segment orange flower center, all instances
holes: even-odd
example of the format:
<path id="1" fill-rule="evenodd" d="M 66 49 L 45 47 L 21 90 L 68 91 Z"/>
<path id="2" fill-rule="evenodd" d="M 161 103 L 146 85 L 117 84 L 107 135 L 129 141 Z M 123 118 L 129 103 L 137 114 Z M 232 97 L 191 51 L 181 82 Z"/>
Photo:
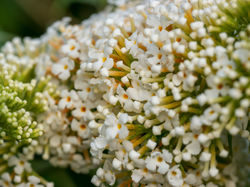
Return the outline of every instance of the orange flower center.
<path id="1" fill-rule="evenodd" d="M 86 112 L 86 108 L 85 107 L 81 107 L 81 112 Z"/>
<path id="2" fill-rule="evenodd" d="M 68 65 L 64 65 L 64 68 L 65 70 L 68 69 Z"/>
<path id="3" fill-rule="evenodd" d="M 81 124 L 80 127 L 80 129 L 85 130 L 86 129 L 86 125 L 85 124 Z"/>
<path id="4" fill-rule="evenodd" d="M 89 92 L 91 91 L 91 88 L 87 87 L 89 88 L 86 88 L 86 91 Z"/>
<path id="5" fill-rule="evenodd" d="M 71 100 L 71 97 L 69 95 L 66 100 L 68 102 L 72 101 Z"/>
<path id="6" fill-rule="evenodd" d="M 126 99 L 128 99 L 128 95 L 127 94 L 123 94 L 123 98 Z"/>
<path id="7" fill-rule="evenodd" d="M 160 52 L 157 57 L 159 58 L 157 59 L 161 59 L 162 58 L 162 54 Z"/>
<path id="8" fill-rule="evenodd" d="M 157 159 L 158 162 L 162 162 L 163 160 L 163 158 L 159 156 Z"/>
<path id="9" fill-rule="evenodd" d="M 75 46 L 71 46 L 70 49 L 72 52 L 75 48 Z"/>
<path id="10" fill-rule="evenodd" d="M 121 124 L 117 124 L 117 128 L 120 130 L 122 126 Z"/>
<path id="11" fill-rule="evenodd" d="M 176 171 L 173 171 L 171 172 L 173 176 L 176 176 L 177 175 Z"/>
<path id="12" fill-rule="evenodd" d="M 105 57 L 103 57 L 102 60 L 102 62 L 105 62 L 107 58 Z"/>

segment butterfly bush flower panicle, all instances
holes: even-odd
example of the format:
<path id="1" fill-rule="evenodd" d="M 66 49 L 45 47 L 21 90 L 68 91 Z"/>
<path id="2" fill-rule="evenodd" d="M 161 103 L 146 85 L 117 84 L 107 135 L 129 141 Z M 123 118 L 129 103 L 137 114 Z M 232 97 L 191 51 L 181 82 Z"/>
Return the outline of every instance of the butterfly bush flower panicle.
<path id="1" fill-rule="evenodd" d="M 125 5 L 113 12 L 104 12 L 89 19 L 80 26 L 73 26 L 67 25 L 67 20 L 55 24 L 49 30 L 48 41 L 51 53 L 49 66 L 52 67 L 52 72 L 47 71 L 58 81 L 62 88 L 57 115 L 62 116 L 62 121 L 56 122 L 65 124 L 60 130 L 50 125 L 47 127 L 53 129 L 51 135 L 44 136 L 46 141 L 50 142 L 50 146 L 62 146 L 61 151 L 48 153 L 44 149 L 44 155 L 51 154 L 52 158 L 47 157 L 55 164 L 76 166 L 71 163 L 84 157 L 87 161 L 89 148 L 95 163 L 104 163 L 103 168 L 99 168 L 92 181 L 96 185 L 106 184 L 113 185 L 116 181 L 122 185 L 164 183 L 174 186 L 207 184 L 208 185 L 222 184 L 226 179 L 222 174 L 218 175 L 224 167 L 217 167 L 218 157 L 227 158 L 230 151 L 228 144 L 221 140 L 222 132 L 228 129 L 228 136 L 239 134 L 245 137 L 249 138 L 247 127 L 248 123 L 249 93 L 249 78 L 247 56 L 247 47 L 248 23 L 242 23 L 241 31 L 236 29 L 238 33 L 233 33 L 226 27 L 233 27 L 230 16 L 242 15 L 241 8 L 236 8 L 237 12 L 229 13 L 230 7 L 242 7 L 242 1 L 234 1 L 230 6 L 226 1 L 222 1 L 218 4 L 214 1 L 205 2 L 187 1 L 182 2 L 178 1 L 148 1 L 143 3 L 137 2 Z M 85 141 L 90 141 L 90 147 L 86 146 L 83 156 L 68 148 L 76 145 L 76 150 Z M 68 130 L 78 133 L 84 140 L 80 142 L 72 137 L 63 139 L 69 135 Z M 192 175 L 201 179 L 196 181 L 192 180 Z M 59 65 L 66 68 L 57 72 Z M 70 154 L 74 159 L 66 161 Z M 59 162 L 58 156 L 64 162 Z M 53 135 L 60 132 L 60 136 Z M 87 132 L 84 137 L 82 132 Z M 94 136 L 91 140 L 91 132 Z M 66 125 L 71 122 L 71 126 Z"/>
<path id="2" fill-rule="evenodd" d="M 146 0 L 144 1 L 121 1 L 117 3 L 111 2 L 117 6 L 115 10 L 108 9 L 93 16 L 79 25 L 69 25 L 69 19 L 64 19 L 53 24 L 43 38 L 45 53 L 38 58 L 36 72 L 38 79 L 42 76 L 50 76 L 58 91 L 57 97 L 48 97 L 50 112 L 38 116 L 37 121 L 43 125 L 45 133 L 31 149 L 56 166 L 70 167 L 76 172 L 85 173 L 94 168 L 98 168 L 91 182 L 97 186 L 112 185 L 129 186 L 215 186 L 236 185 L 238 178 L 235 172 L 237 156 L 233 154 L 233 143 L 237 142 L 234 136 L 238 136 L 249 142 L 250 71 L 249 58 L 249 43 L 250 27 L 248 10 L 250 6 L 249 1 L 239 0 L 204 1 L 190 0 L 179 1 Z M 7 44 L 5 51 L 12 51 L 11 44 Z M 32 54 L 36 54 L 36 48 L 29 47 Z M 28 43 L 37 43 L 30 39 Z"/>
<path id="3" fill-rule="evenodd" d="M 244 137 L 249 138 L 249 133 L 247 129 L 249 118 L 249 70 L 247 58 L 249 27 L 247 21 L 241 20 L 242 24 L 241 31 L 229 22 L 241 18 L 237 15 L 247 16 L 241 6 L 249 6 L 249 2 L 233 1 L 232 5 L 225 1 L 218 2 L 212 1 L 206 2 L 190 1 L 150 1 L 142 2 L 136 1 L 121 6 L 111 13 L 103 12 L 82 23 L 84 29 L 80 28 L 74 34 L 80 46 L 80 65 L 76 72 L 75 90 L 79 91 L 82 102 L 95 98 L 94 106 L 90 106 L 93 116 L 88 121 L 91 132 L 95 135 L 90 144 L 90 151 L 97 160 L 105 163 L 105 168 L 99 168 L 92 181 L 95 185 L 100 185 L 106 181 L 110 186 L 115 180 L 122 185 L 137 184 L 167 183 L 172 186 L 208 184 L 206 185 L 221 185 L 227 179 L 221 172 L 224 166 L 218 168 L 218 157 L 229 159 L 230 150 L 229 145 L 220 138 L 226 136 L 240 134 Z M 196 181 L 192 180 L 194 176 L 201 179 Z M 84 82 L 81 87 L 80 79 Z M 232 15 L 237 18 L 232 20 Z"/>
<path id="4" fill-rule="evenodd" d="M 62 130 L 70 129 L 85 139 L 81 142 L 73 141 L 73 137 L 68 138 L 68 142 L 58 136 L 54 138 L 47 136 L 47 141 L 51 141 L 52 145 L 65 145 L 63 150 L 67 150 L 68 144 L 81 145 L 88 141 L 87 151 L 92 154 L 93 163 L 103 164 L 91 181 L 98 186 L 104 184 L 112 185 L 117 183 L 122 186 L 131 184 L 138 185 L 146 185 L 193 186 L 205 185 L 210 186 L 236 182 L 236 178 L 230 179 L 222 171 L 226 165 L 220 161 L 225 160 L 230 164 L 232 155 L 231 148 L 231 143 L 224 140 L 238 134 L 249 139 L 249 64 L 248 60 L 249 48 L 249 26 L 248 19 L 240 19 L 248 16 L 243 7 L 250 7 L 249 2 L 240 0 L 224 1 L 153 1 L 138 1 L 116 4 L 117 8 L 114 12 L 105 11 L 92 17 L 84 22 L 79 26 L 68 25 L 68 20 L 64 20 L 53 25 L 49 30 L 47 37 L 51 53 L 48 67 L 52 67 L 51 75 L 58 81 L 62 91 L 60 96 L 57 115 L 63 116 L 63 124 L 71 123 L 71 126 L 63 125 Z M 57 66 L 64 67 L 66 64 L 68 68 L 57 71 Z M 55 156 L 59 154 L 61 158 L 66 155 L 53 152 L 49 153 Z M 58 162 L 54 156 L 52 163 Z M 54 128 L 53 135 L 58 130 Z M 67 130 L 63 136 L 68 136 Z M 84 137 L 82 132 L 87 132 Z"/>

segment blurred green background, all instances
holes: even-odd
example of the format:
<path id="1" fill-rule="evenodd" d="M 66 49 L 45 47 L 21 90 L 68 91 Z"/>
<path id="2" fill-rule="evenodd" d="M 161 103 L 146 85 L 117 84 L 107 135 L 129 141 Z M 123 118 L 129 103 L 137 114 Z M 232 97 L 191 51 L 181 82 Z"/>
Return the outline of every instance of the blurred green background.
<path id="1" fill-rule="evenodd" d="M 45 32 L 47 27 L 57 20 L 61 19 L 62 17 L 69 16 L 71 17 L 73 23 L 79 23 L 83 20 L 87 18 L 91 15 L 100 11 L 104 8 L 106 4 L 106 0 L 0 0 L 0 46 L 15 36 L 25 37 L 26 36 L 34 37 L 38 37 Z M 49 181 L 55 181 L 55 187 L 88 187 L 93 186 L 90 181 L 92 176 L 86 175 L 77 174 L 66 168 L 66 169 L 55 168 L 51 166 L 48 162 L 44 161 L 37 157 L 32 163 L 32 164 L 36 171 Z"/>
<path id="2" fill-rule="evenodd" d="M 84 19 L 88 18 L 92 14 L 97 12 L 103 9 L 106 4 L 106 0 L 0 0 L 0 46 L 15 36 L 19 36 L 23 37 L 26 36 L 37 37 L 44 33 L 47 27 L 55 21 L 60 19 L 63 17 L 68 16 L 72 17 L 73 23 L 80 23 Z"/>
<path id="3" fill-rule="evenodd" d="M 91 182 L 92 175 L 94 175 L 95 171 L 89 171 L 91 172 L 87 175 L 82 174 L 78 174 L 72 171 L 71 169 L 67 168 L 58 168 L 51 166 L 50 162 L 45 161 L 38 157 L 36 159 L 31 162 L 32 166 L 36 172 L 49 182 L 53 182 L 54 183 L 54 187 L 95 187 Z"/>

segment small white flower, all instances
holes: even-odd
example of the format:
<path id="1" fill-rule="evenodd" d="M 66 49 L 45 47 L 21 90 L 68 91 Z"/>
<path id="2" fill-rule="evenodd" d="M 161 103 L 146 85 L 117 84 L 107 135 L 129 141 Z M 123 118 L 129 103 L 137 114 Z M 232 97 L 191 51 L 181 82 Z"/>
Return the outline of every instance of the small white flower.
<path id="1" fill-rule="evenodd" d="M 202 123 L 206 125 L 210 125 L 218 118 L 219 114 L 220 110 L 221 112 L 221 107 L 219 105 L 215 104 L 216 105 L 211 105 L 213 106 L 209 107 L 206 109 L 201 117 Z"/>
<path id="2" fill-rule="evenodd" d="M 209 171 L 209 174 L 213 177 L 215 177 L 219 172 L 219 170 L 215 167 L 211 167 Z"/>
<path id="3" fill-rule="evenodd" d="M 51 136 L 50 143 L 51 146 L 56 148 L 56 147 L 60 146 L 61 142 L 61 137 L 58 135 L 54 135 L 52 138 Z"/>
<path id="4" fill-rule="evenodd" d="M 191 125 L 190 126 L 191 130 L 199 130 L 201 128 L 202 124 L 201 119 L 199 117 L 195 116 L 193 117 L 192 117 L 191 121 Z"/>
<path id="5" fill-rule="evenodd" d="M 202 106 L 207 102 L 207 98 L 205 94 L 201 94 L 197 96 L 197 99 L 200 105 L 201 106 Z"/>
<path id="6" fill-rule="evenodd" d="M 91 184 L 92 183 L 96 186 L 101 186 L 99 185 L 103 182 L 95 175 L 94 175 L 91 180 Z"/>
<path id="7" fill-rule="evenodd" d="M 179 169 L 179 165 L 177 165 L 173 167 L 168 171 L 167 176 L 166 176 L 168 181 L 170 185 L 177 187 L 181 186 L 183 183 L 184 182 L 182 176 L 181 170 Z"/>
<path id="8" fill-rule="evenodd" d="M 196 183 L 196 178 L 197 176 L 192 173 L 188 174 L 185 178 L 185 182 L 191 185 L 197 184 Z"/>
<path id="9" fill-rule="evenodd" d="M 79 48 L 80 50 L 79 44 L 75 41 L 77 40 L 71 39 L 69 39 L 65 45 L 63 45 L 61 49 L 64 54 L 68 55 L 73 58 L 75 58 L 79 57 Z"/>
<path id="10" fill-rule="evenodd" d="M 61 93 L 61 95 L 62 99 L 60 100 L 58 105 L 60 109 L 70 108 L 68 109 L 70 109 L 74 107 L 76 102 L 77 102 L 78 96 L 74 90 L 71 90 L 70 92 L 66 90 L 63 90 Z"/>
<path id="11" fill-rule="evenodd" d="M 145 169 L 136 169 L 132 170 L 132 174 L 131 177 L 134 182 L 137 183 L 143 179 L 143 178 L 147 179 L 149 177 L 149 173 L 147 168 L 143 168 Z"/>
<path id="12" fill-rule="evenodd" d="M 157 143 L 153 141 L 150 139 L 149 139 L 147 143 L 147 147 L 151 149 L 151 150 L 155 149 L 155 148 L 157 144 Z"/>
<path id="13" fill-rule="evenodd" d="M 71 144 L 69 143 L 64 143 L 63 142 L 62 147 L 65 153 L 66 151 L 66 153 L 69 152 L 70 152 L 71 148 Z"/>
<path id="14" fill-rule="evenodd" d="M 10 173 L 6 173 L 6 172 L 2 174 L 0 180 L 0 185 L 4 187 L 9 187 L 11 184 L 11 178 L 9 174 Z"/>
<path id="15" fill-rule="evenodd" d="M 81 138 L 88 138 L 90 134 L 89 128 L 88 127 L 84 121 L 82 120 L 78 121 L 75 119 L 73 119 L 71 123 L 71 128 L 74 132 L 75 130 Z"/>
<path id="16" fill-rule="evenodd" d="M 129 87 L 126 91 L 129 97 L 137 101 L 144 101 L 150 99 L 151 95 L 151 94 L 148 90 L 141 88 L 139 82 L 135 81 L 132 81 L 132 87 Z"/>
<path id="17" fill-rule="evenodd" d="M 157 152 L 153 152 L 150 157 L 147 157 L 146 160 L 145 159 L 147 169 L 149 169 L 151 171 L 156 172 L 156 171 L 161 174 L 165 174 L 168 170 L 169 169 L 169 165 L 166 163 L 162 154 L 163 153 Z"/>
<path id="18" fill-rule="evenodd" d="M 208 162 L 211 158 L 211 153 L 203 151 L 200 156 L 200 160 L 203 162 Z"/>
<path id="19" fill-rule="evenodd" d="M 108 115 L 106 119 L 102 128 L 102 131 L 105 132 L 105 137 L 108 139 L 114 139 L 118 134 L 119 136 L 119 138 L 123 139 L 127 137 L 129 132 L 127 128 L 124 123 L 124 121 L 125 123 L 128 119 L 126 114 L 121 114 L 121 115 L 118 121 L 116 117 L 114 114 L 110 114 L 112 115 Z"/>
<path id="20" fill-rule="evenodd" d="M 67 80 L 70 76 L 70 71 L 74 69 L 74 61 L 70 60 L 72 59 L 66 58 L 62 58 L 58 63 L 54 64 L 53 63 L 52 69 L 52 73 L 56 75 L 58 75 L 58 77 L 62 80 Z"/>
<path id="21" fill-rule="evenodd" d="M 185 148 L 187 151 L 193 155 L 197 155 L 199 154 L 201 150 L 201 146 L 199 141 L 198 139 L 199 135 L 197 134 L 190 133 L 186 133 L 184 137 L 183 138 L 183 143 L 187 145 Z"/>
<path id="22" fill-rule="evenodd" d="M 38 184 L 40 182 L 40 178 L 39 178 L 35 176 L 32 176 L 32 175 L 28 177 L 29 182 L 36 184 Z"/>
<path id="23" fill-rule="evenodd" d="M 130 156 L 131 160 L 135 160 L 139 158 L 140 156 L 140 154 L 134 150 L 131 150 L 129 153 L 129 158 Z"/>
<path id="24" fill-rule="evenodd" d="M 94 118 L 92 112 L 86 107 L 88 107 L 87 103 L 83 104 L 82 102 L 78 102 L 75 104 L 75 108 L 72 112 L 72 115 L 78 119 L 91 120 Z"/>
<path id="25" fill-rule="evenodd" d="M 122 162 L 119 160 L 115 158 L 114 157 L 112 164 L 115 169 L 120 170 L 121 170 L 122 166 L 121 168 L 122 165 Z"/>

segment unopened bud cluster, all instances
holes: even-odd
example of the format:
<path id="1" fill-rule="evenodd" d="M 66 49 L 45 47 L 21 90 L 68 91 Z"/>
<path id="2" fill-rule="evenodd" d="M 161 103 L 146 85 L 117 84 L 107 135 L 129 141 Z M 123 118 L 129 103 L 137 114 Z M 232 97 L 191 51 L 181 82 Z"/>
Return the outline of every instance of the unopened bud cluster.
<path id="1" fill-rule="evenodd" d="M 44 130 L 43 125 L 38 122 L 37 117 L 42 113 L 48 110 L 48 106 L 47 95 L 54 95 L 54 88 L 50 82 L 49 84 L 49 77 L 46 78 L 42 77 L 37 79 L 35 75 L 35 69 L 36 65 L 35 62 L 38 55 L 32 50 L 32 40 L 28 45 L 31 49 L 25 49 L 26 45 L 21 43 L 20 39 L 15 38 L 12 43 L 8 42 L 3 48 L 0 54 L 0 172 L 2 172 L 6 169 L 13 166 L 13 164 L 9 164 L 10 160 L 24 147 L 30 144 L 37 144 L 36 139 L 44 134 Z M 4 178 L 7 180 L 7 173 Z M 33 46 L 34 50 L 38 47 Z M 30 40 L 26 39 L 26 43 Z M 1 182 L 0 186 L 2 186 Z"/>
<path id="2" fill-rule="evenodd" d="M 0 128 L 0 132 L 2 143 L 6 141 L 9 142 L 13 142 L 30 143 L 33 138 L 37 138 L 43 134 L 43 126 L 37 123 L 36 119 L 38 114 L 42 113 L 48 109 L 48 104 L 43 92 L 53 91 L 51 84 L 47 85 L 49 80 L 42 77 L 40 80 L 32 79 L 32 74 L 34 74 L 34 64 L 28 61 L 26 65 L 19 64 L 16 62 L 11 62 L 10 60 L 6 59 L 4 54 L 1 54 L 0 91 L 0 113 L 1 117 L 0 121 L 1 125 Z M 52 90 L 48 90 L 51 88 Z"/>

